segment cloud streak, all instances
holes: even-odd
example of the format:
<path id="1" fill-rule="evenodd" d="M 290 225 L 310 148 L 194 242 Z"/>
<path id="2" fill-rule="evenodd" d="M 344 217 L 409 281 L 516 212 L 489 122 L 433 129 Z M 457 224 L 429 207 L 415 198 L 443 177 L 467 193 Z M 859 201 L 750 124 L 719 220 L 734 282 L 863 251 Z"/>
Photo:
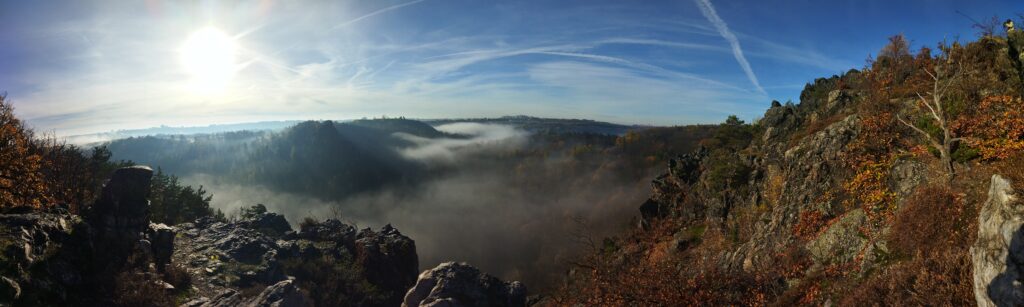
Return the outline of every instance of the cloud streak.
<path id="1" fill-rule="evenodd" d="M 343 28 L 349 25 L 371 17 L 384 13 L 402 8 L 408 6 L 418 4 L 427 0 L 416 0 L 409 2 L 391 6 L 381 9 L 372 12 L 361 16 L 338 25 L 332 28 L 334 30 L 338 29 Z"/>
<path id="2" fill-rule="evenodd" d="M 752 68 L 744 55 L 737 37 L 728 27 L 724 20 L 719 17 L 710 0 L 695 0 L 695 2 L 703 14 L 714 26 L 722 37 L 728 41 L 731 47 L 734 57 L 744 71 L 750 81 L 761 94 L 768 95 L 761 86 Z"/>

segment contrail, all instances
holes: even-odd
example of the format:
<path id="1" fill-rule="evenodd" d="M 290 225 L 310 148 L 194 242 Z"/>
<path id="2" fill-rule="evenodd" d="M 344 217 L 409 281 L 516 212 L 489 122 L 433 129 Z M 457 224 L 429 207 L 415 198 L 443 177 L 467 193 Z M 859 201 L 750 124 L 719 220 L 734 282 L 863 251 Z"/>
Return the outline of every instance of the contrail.
<path id="1" fill-rule="evenodd" d="M 708 20 L 716 28 L 720 35 L 730 43 L 733 54 L 739 64 L 746 74 L 749 79 L 760 93 L 767 95 L 765 91 L 761 86 L 749 63 L 743 53 L 739 42 L 737 38 L 729 29 L 726 23 L 720 18 L 709 0 L 694 0 L 702 13 Z"/>
<path id="2" fill-rule="evenodd" d="M 349 25 L 367 18 L 371 17 L 390 11 L 398 9 L 404 7 L 412 5 L 425 1 L 426 0 L 417 0 L 409 2 L 395 5 L 381 9 L 359 17 L 348 21 L 338 25 L 331 29 L 338 29 Z"/>

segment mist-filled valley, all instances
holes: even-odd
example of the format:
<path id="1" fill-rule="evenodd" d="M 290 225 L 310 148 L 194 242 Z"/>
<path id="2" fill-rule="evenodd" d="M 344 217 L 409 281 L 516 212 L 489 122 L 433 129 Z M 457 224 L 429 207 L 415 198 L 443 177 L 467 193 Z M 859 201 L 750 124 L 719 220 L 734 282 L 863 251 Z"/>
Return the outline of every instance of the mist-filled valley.
<path id="1" fill-rule="evenodd" d="M 232 217 L 242 208 L 263 203 L 270 211 L 284 214 L 293 226 L 308 217 L 319 219 L 336 218 L 359 226 L 377 228 L 389 223 L 416 241 L 421 267 L 431 267 L 443 261 L 467 261 L 502 278 L 522 280 L 535 289 L 552 288 L 565 273 L 567 262 L 605 237 L 619 233 L 634 223 L 638 205 L 649 196 L 649 183 L 672 154 L 689 152 L 713 132 L 714 126 L 659 128 L 624 126 L 591 121 L 509 117 L 496 119 L 415 121 L 401 118 L 360 120 L 344 122 L 306 121 L 280 131 L 245 131 L 192 135 L 164 135 L 119 139 L 106 145 L 115 159 L 148 165 L 179 178 L 184 185 L 201 186 L 212 195 L 211 206 Z"/>

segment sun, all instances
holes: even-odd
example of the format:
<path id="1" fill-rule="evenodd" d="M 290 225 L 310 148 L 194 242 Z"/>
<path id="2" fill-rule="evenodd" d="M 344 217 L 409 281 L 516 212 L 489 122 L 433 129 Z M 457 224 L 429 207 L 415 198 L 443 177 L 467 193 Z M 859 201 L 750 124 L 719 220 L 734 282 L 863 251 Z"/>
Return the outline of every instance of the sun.
<path id="1" fill-rule="evenodd" d="M 179 49 L 181 63 L 184 69 L 192 78 L 191 83 L 192 88 L 201 93 L 215 93 L 223 91 L 234 76 L 237 68 L 235 60 L 237 46 L 233 38 L 216 28 L 208 27 L 194 32 L 188 37 Z"/>

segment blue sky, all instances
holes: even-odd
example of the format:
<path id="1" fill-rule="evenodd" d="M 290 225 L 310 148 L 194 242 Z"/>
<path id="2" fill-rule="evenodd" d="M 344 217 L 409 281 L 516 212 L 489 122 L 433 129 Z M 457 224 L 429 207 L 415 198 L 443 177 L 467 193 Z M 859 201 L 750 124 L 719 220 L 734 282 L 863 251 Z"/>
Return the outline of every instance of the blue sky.
<path id="1" fill-rule="evenodd" d="M 479 1 L 468 0 L 360 1 L 147 1 L 0 1 L 0 91 L 6 91 L 18 114 L 38 130 L 66 135 L 165 125 L 187 126 L 283 119 L 347 119 L 385 115 L 424 118 L 495 116 L 519 114 L 548 117 L 587 118 L 623 123 L 666 125 L 719 122 L 732 113 L 751 120 L 762 114 L 771 100 L 796 100 L 805 82 L 863 66 L 869 55 L 876 52 L 891 34 L 903 33 L 917 46 L 948 40 L 971 40 L 977 37 L 970 21 L 956 11 L 980 20 L 995 15 L 1007 18 L 1024 11 L 1024 3 L 1017 1 L 807 1 L 725 1 L 717 0 L 643 1 Z M 182 60 L 183 47 L 196 31 L 212 28 L 228 35 L 233 46 L 230 76 L 214 90 L 195 90 L 196 75 Z"/>

